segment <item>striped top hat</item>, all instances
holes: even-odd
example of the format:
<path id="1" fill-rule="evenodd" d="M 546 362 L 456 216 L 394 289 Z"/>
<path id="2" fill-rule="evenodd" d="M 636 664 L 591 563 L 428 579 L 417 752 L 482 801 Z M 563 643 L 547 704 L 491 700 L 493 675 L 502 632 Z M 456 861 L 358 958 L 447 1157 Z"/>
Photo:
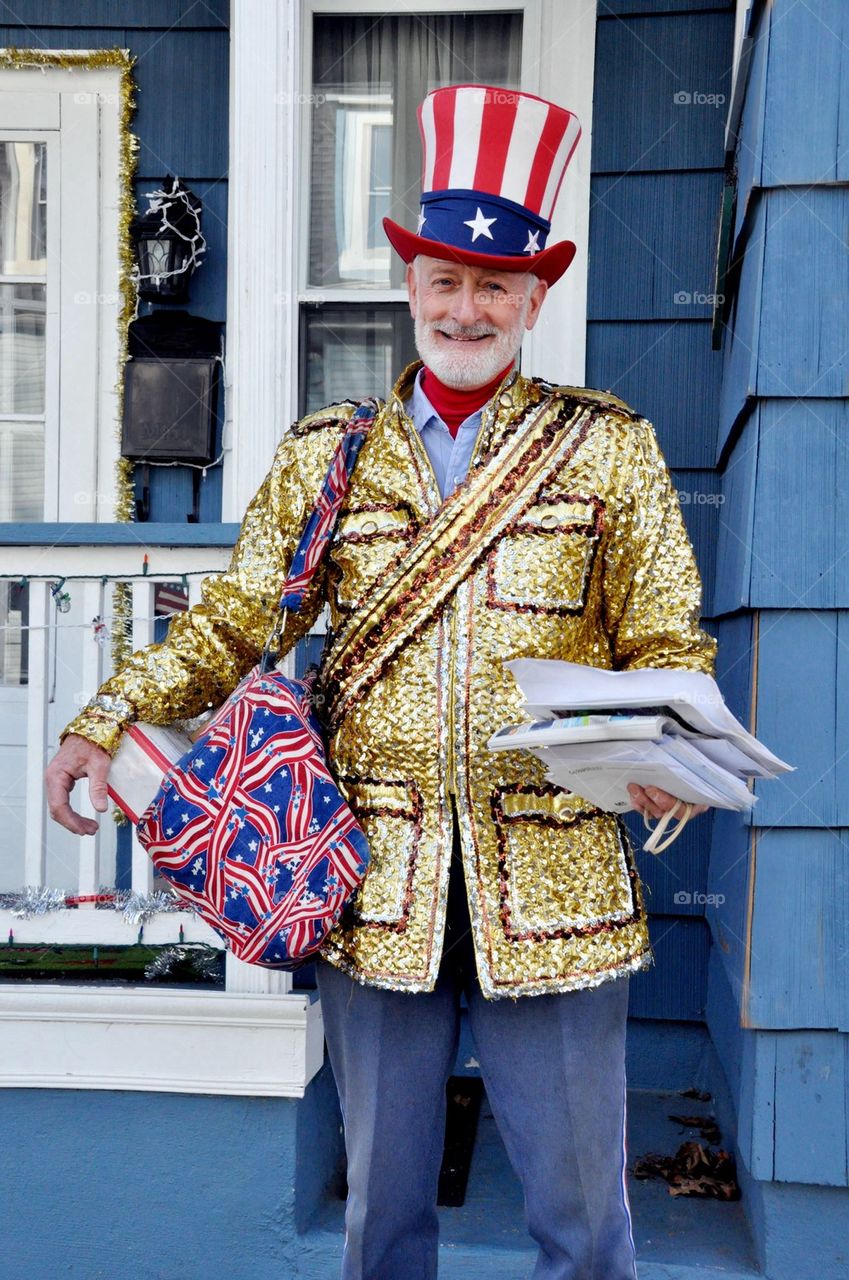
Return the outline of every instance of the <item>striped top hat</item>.
<path id="1" fill-rule="evenodd" d="M 416 234 L 385 217 L 382 224 L 393 247 L 406 263 L 419 254 L 507 271 L 531 271 L 552 285 L 569 266 L 577 249 L 572 241 L 562 241 L 546 248 L 553 210 L 566 169 L 582 131 L 575 114 L 528 93 L 479 85 L 463 85 L 435 90 L 428 95 L 418 112 L 423 148 L 423 192 Z"/>

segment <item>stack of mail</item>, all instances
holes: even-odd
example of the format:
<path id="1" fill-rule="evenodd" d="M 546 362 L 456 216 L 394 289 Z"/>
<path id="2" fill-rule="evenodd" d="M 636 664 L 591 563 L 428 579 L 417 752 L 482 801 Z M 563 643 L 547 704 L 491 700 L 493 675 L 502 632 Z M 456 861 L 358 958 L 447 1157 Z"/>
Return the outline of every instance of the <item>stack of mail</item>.
<path id="1" fill-rule="evenodd" d="M 488 741 L 490 750 L 528 749 L 547 765 L 549 780 L 572 791 L 608 812 L 624 812 L 634 807 L 627 785 L 656 786 L 686 802 L 736 810 L 750 810 L 756 799 L 751 789 L 752 780 L 771 778 L 792 769 L 752 736 L 728 709 L 713 678 L 702 672 L 652 668 L 615 672 L 558 660 L 518 659 L 507 663 L 525 698 L 526 724 L 504 726 Z"/>

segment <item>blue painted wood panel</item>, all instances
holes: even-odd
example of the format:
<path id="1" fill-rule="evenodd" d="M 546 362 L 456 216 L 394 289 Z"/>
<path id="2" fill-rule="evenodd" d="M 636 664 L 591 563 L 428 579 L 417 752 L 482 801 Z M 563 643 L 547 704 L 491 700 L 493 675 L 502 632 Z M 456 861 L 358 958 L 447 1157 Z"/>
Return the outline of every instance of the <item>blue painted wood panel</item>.
<path id="1" fill-rule="evenodd" d="M 849 1182 L 846 1145 L 847 1121 L 847 1048 L 849 1036 L 822 1032 L 798 1031 L 777 1036 L 776 1043 L 774 1178 L 779 1181 L 809 1183 L 827 1186 L 846 1186 Z"/>
<path id="2" fill-rule="evenodd" d="M 654 13 L 668 13 L 698 11 L 710 9 L 714 10 L 733 9 L 735 0 L 598 0 L 598 19 L 612 15 L 621 15 L 645 16 L 647 9 Z"/>
<path id="3" fill-rule="evenodd" d="M 649 929 L 656 963 L 648 969 L 633 975 L 630 984 L 629 1016 L 634 1017 L 673 1019 L 683 1021 L 702 1021 L 705 1015 L 707 964 L 711 937 L 703 919 L 653 915 L 649 919 Z"/>
<path id="4" fill-rule="evenodd" d="M 126 46 L 137 59 L 133 72 L 137 86 L 134 131 L 139 135 L 138 173 L 159 178 L 166 172 L 177 172 L 184 180 L 204 178 L 226 183 L 228 152 L 229 32 L 223 29 L 212 31 L 169 30 L 166 35 L 159 31 L 129 30 L 125 33 Z M 271 103 L 268 112 L 286 110 Z"/>
<path id="5" fill-rule="evenodd" d="M 711 316 L 717 221 L 723 189 L 722 172 L 693 171 L 596 177 L 591 183 L 590 238 L 591 285 L 588 316 L 589 320 L 706 318 Z"/>
<path id="6" fill-rule="evenodd" d="M 770 191 L 765 197 L 765 248 L 757 346 L 758 356 L 757 391 L 762 396 L 828 397 L 845 395 L 849 386 L 849 346 L 846 341 L 849 284 L 849 190 L 845 187 L 820 187 L 805 191 L 791 190 Z"/>
<path id="7" fill-rule="evenodd" d="M 759 415 L 757 479 L 752 530 L 752 559 L 750 600 L 754 606 L 799 608 L 846 607 L 849 603 L 849 406 L 848 400 L 785 399 L 761 401 Z"/>
<path id="8" fill-rule="evenodd" d="M 748 605 L 750 597 L 754 516 L 756 499 L 760 407 L 756 406 L 747 419 L 728 458 L 721 479 L 721 489 L 724 499 L 718 515 L 717 547 L 710 612 L 717 617 Z"/>
<path id="9" fill-rule="evenodd" d="M 847 663 L 843 652 L 849 642 L 849 616 L 845 611 L 777 610 L 760 612 L 758 647 L 757 734 L 772 750 L 796 768 L 794 772 L 755 784 L 758 801 L 752 821 L 759 827 L 828 827 L 849 826 L 849 757 L 847 753 Z"/>
<path id="10" fill-rule="evenodd" d="M 610 390 L 654 424 L 667 464 L 674 468 L 701 468 L 713 466 L 723 359 L 722 353 L 711 350 L 710 327 L 708 320 L 617 321 L 593 322 L 587 325 L 587 385 Z"/>
<path id="11" fill-rule="evenodd" d="M 229 21 L 229 0 L 203 0 L 202 4 L 193 0 L 63 0 L 60 6 L 54 0 L 14 0 L 14 5 L 4 5 L 6 16 L 24 27 L 55 26 L 61 16 L 62 25 L 104 29 L 133 27 L 173 29 L 228 27 Z"/>
<path id="12" fill-rule="evenodd" d="M 689 3 L 685 12 L 604 20 L 601 8 L 597 28 L 592 150 L 592 172 L 610 172 L 713 168 L 723 164 L 725 120 L 730 89 L 730 70 L 734 23 L 733 12 L 698 12 Z"/>
<path id="13" fill-rule="evenodd" d="M 759 831 L 756 845 L 754 907 L 751 934 L 751 962 L 747 1020 L 749 1026 L 775 1029 L 804 1027 L 849 1030 L 849 830 L 836 828 L 824 830 L 799 829 Z"/>
<path id="14" fill-rule="evenodd" d="M 737 200 L 734 235 L 736 241 L 746 223 L 753 189 L 761 184 L 769 42 L 772 5 L 760 5 L 755 24 L 751 29 L 752 45 L 741 120 L 738 127 L 737 164 Z"/>
<path id="15" fill-rule="evenodd" d="M 629 814 L 626 821 L 634 848 L 637 866 L 645 890 L 646 906 L 651 915 L 678 916 L 687 917 L 704 915 L 710 845 L 710 835 L 713 815 L 709 813 L 690 822 L 671 848 L 658 855 L 643 852 L 642 847 L 649 834 L 638 815 Z"/>
<path id="16" fill-rule="evenodd" d="M 762 162 L 762 180 L 765 185 L 794 184 L 819 184 L 849 179 L 849 155 L 845 141 L 849 132 L 849 101 L 845 90 L 849 79 L 849 9 L 844 0 L 818 0 L 816 5 L 798 4 L 791 0 L 773 0 L 770 26 L 768 80 Z M 815 110 L 804 111 L 804 123 L 800 117 L 800 108 L 810 92 L 815 93 Z"/>

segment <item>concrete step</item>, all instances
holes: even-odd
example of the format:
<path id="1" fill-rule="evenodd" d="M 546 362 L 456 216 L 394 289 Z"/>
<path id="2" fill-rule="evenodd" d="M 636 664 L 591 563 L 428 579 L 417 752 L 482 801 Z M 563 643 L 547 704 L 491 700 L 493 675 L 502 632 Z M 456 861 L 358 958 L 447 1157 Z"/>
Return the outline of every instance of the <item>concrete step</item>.
<path id="1" fill-rule="evenodd" d="M 670 1196 L 665 1183 L 655 1180 L 635 1180 L 629 1172 L 627 1182 L 641 1280 L 766 1280 L 756 1266 L 741 1203 Z M 484 1100 L 465 1203 L 461 1208 L 440 1208 L 440 1280 L 522 1280 L 532 1272 L 537 1254 L 524 1226 L 521 1188 L 509 1162 L 489 1107 Z M 668 1120 L 668 1113 L 709 1112 L 709 1104 L 694 1103 L 673 1092 L 629 1089 L 627 1155 L 629 1170 L 638 1156 L 651 1152 L 672 1154 L 682 1142 L 700 1136 Z M 337 1273 L 343 1234 L 343 1204 L 339 1200 L 327 1203 L 313 1227 L 304 1237 L 303 1277 L 316 1276 L 328 1280 Z"/>

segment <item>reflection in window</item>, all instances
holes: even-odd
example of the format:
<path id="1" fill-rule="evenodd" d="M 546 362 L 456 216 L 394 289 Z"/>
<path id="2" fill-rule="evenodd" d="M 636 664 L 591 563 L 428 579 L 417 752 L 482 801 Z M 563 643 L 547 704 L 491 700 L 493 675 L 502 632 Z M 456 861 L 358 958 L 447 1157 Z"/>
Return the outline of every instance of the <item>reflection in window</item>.
<path id="1" fill-rule="evenodd" d="M 28 654 L 28 586 L 16 583 L 0 582 L 0 685 L 13 686 L 27 684 Z"/>
<path id="2" fill-rule="evenodd" d="M 521 13 L 368 17 L 315 16 L 314 33 L 309 283 L 312 287 L 402 287 L 403 263 L 389 250 L 380 221 L 385 214 L 411 229 L 416 226 L 421 182 L 421 152 L 416 108 L 430 90 L 450 84 L 475 82 L 519 88 L 521 49 Z"/>
<path id="3" fill-rule="evenodd" d="M 301 371 L 302 413 L 351 398 L 356 399 L 373 394 L 385 398 L 397 377 L 406 365 L 416 358 L 411 317 L 407 304 L 390 304 L 375 306 L 354 305 L 311 307 L 304 308 L 301 341 L 304 366 Z"/>
<path id="4" fill-rule="evenodd" d="M 44 445 L 46 321 L 46 243 L 47 195 L 46 144 L 42 142 L 7 141 L 0 143 L 0 521 L 36 521 L 44 518 Z"/>

